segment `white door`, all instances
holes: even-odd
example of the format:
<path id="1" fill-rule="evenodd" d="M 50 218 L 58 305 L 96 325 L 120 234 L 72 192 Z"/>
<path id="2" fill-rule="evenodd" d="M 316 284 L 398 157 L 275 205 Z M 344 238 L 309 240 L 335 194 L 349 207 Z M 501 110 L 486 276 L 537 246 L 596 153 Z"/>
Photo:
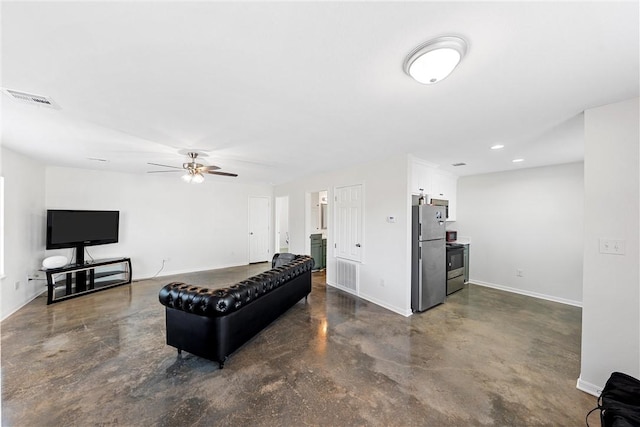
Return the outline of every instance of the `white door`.
<path id="1" fill-rule="evenodd" d="M 363 213 L 363 196 L 362 185 L 355 185 L 344 187 L 337 187 L 335 191 L 335 211 L 336 215 L 335 240 L 335 253 L 337 257 L 351 260 L 361 262 L 363 257 L 363 246 L 362 237 L 363 221 L 362 217 Z"/>
<path id="2" fill-rule="evenodd" d="M 254 263 L 267 261 L 270 259 L 269 242 L 270 203 L 268 197 L 249 197 L 249 262 Z"/>

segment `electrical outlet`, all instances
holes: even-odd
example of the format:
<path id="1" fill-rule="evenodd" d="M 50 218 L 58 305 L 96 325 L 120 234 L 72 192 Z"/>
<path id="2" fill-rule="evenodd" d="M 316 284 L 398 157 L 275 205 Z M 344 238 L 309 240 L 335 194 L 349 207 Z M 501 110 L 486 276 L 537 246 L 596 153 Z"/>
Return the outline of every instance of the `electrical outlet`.
<path id="1" fill-rule="evenodd" d="M 517 269 L 516 272 L 516 276 L 519 277 L 523 277 L 523 270 L 521 269 Z"/>
<path id="2" fill-rule="evenodd" d="M 34 271 L 29 274 L 27 274 L 26 282 L 27 281 L 28 282 L 34 280 L 38 280 L 42 279 L 41 272 L 37 271 Z"/>
<path id="3" fill-rule="evenodd" d="M 380 285 L 381 287 L 385 287 L 385 283 L 384 279 L 381 279 L 380 281 Z"/>
<path id="4" fill-rule="evenodd" d="M 20 288 L 20 281 L 16 281 L 14 285 L 16 291 L 17 290 Z"/>

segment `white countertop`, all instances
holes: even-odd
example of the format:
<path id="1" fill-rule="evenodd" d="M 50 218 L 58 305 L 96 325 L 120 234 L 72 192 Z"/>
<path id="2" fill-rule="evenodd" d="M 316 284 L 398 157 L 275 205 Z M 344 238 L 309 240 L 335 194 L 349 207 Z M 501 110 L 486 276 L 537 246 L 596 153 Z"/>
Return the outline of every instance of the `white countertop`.
<path id="1" fill-rule="evenodd" d="M 449 243 L 466 244 L 471 244 L 471 238 L 467 237 L 463 237 L 461 236 L 455 241 Z"/>

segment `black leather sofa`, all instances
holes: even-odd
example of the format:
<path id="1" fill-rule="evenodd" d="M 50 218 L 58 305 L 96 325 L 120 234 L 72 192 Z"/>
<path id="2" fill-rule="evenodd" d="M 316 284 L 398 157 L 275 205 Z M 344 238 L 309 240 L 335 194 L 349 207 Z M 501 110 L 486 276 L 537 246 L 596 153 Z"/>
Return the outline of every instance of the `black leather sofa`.
<path id="1" fill-rule="evenodd" d="M 179 354 L 184 350 L 195 355 L 218 362 L 221 370 L 228 356 L 295 304 L 311 292 L 311 271 L 314 265 L 313 258 L 305 255 L 277 254 L 272 259 L 272 269 L 225 288 L 212 289 L 175 282 L 166 285 L 160 290 L 159 299 L 166 309 L 166 336 L 167 344 L 177 348 Z"/>

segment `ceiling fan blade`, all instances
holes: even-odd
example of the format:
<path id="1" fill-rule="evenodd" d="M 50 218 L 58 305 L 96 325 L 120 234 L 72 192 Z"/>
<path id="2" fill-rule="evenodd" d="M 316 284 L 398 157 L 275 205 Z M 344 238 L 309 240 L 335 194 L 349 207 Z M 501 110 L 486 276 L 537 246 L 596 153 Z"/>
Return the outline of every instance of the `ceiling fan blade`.
<path id="1" fill-rule="evenodd" d="M 147 163 L 147 164 L 156 166 L 165 167 L 171 168 L 178 169 L 182 170 L 184 168 L 173 166 L 160 164 L 154 163 Z"/>
<path id="2" fill-rule="evenodd" d="M 206 165 L 199 168 L 198 169 L 199 171 L 206 172 L 220 169 L 220 167 L 213 165 L 206 166 Z"/>
<path id="3" fill-rule="evenodd" d="M 214 171 L 208 170 L 210 171 L 205 171 L 210 174 L 226 176 L 236 177 L 239 175 L 232 173 L 216 171 Z"/>
<path id="4" fill-rule="evenodd" d="M 169 173 L 182 172 L 182 170 L 170 170 L 166 171 L 162 170 L 164 171 L 147 171 L 147 173 Z"/>

